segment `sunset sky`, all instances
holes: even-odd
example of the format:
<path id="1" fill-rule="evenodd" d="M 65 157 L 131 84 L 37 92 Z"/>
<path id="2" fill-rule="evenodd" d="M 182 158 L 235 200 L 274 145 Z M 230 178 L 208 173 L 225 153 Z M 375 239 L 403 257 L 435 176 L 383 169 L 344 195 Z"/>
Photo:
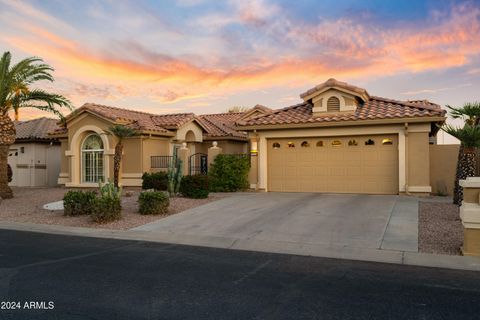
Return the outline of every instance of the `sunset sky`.
<path id="1" fill-rule="evenodd" d="M 258 104 L 279 108 L 300 102 L 299 93 L 332 77 L 367 89 L 369 94 L 402 100 L 415 99 L 428 99 L 439 104 L 460 105 L 467 101 L 480 100 L 480 1 L 386 1 L 382 0 L 270 1 L 233 0 L 229 1 L 180 0 L 162 1 L 14 1 L 0 0 L 0 50 L 13 52 L 15 62 L 27 56 L 39 56 L 55 68 L 56 82 L 44 86 L 51 90 L 64 94 L 78 107 L 87 101 L 157 113 L 185 112 L 204 113 L 222 112 L 232 106 L 251 106 Z M 33 112 L 23 112 L 23 119 L 39 115 Z"/>

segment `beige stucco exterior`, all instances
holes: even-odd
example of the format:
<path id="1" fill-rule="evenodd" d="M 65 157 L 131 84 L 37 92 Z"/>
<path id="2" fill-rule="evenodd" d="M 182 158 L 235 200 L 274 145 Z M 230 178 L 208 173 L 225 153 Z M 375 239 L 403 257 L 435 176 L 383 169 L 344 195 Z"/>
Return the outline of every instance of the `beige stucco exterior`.
<path id="1" fill-rule="evenodd" d="M 270 129 L 256 130 L 256 133 L 251 132 L 251 137 L 255 136 L 258 142 L 256 148 L 258 161 L 257 176 L 250 174 L 251 186 L 261 190 L 270 191 L 269 186 L 269 158 L 268 154 L 269 142 L 278 139 L 288 138 L 295 139 L 328 138 L 358 136 L 366 137 L 384 135 L 395 136 L 398 146 L 398 150 L 396 153 L 395 166 L 399 166 L 394 170 L 398 176 L 396 182 L 398 185 L 397 192 L 423 193 L 427 193 L 431 192 L 430 176 L 429 169 L 429 154 L 428 139 L 431 128 L 430 123 L 391 123 L 386 120 L 384 124 L 380 123 L 373 125 L 368 124 L 362 125 L 357 122 L 354 126 L 322 126 L 317 128 L 292 126 L 276 130 L 270 127 Z"/>
<path id="2" fill-rule="evenodd" d="M 430 161 L 430 178 L 432 190 L 432 193 L 442 195 L 453 195 L 454 182 L 455 178 L 458 155 L 460 144 L 454 145 L 430 145 L 429 149 Z"/>
<path id="3" fill-rule="evenodd" d="M 180 148 L 183 142 L 187 144 L 187 156 L 199 152 L 207 154 L 209 149 L 212 145 L 212 141 L 203 141 L 204 130 L 199 123 L 192 121 L 181 126 L 171 134 L 165 135 L 161 132 L 143 132 L 139 135 L 131 138 L 124 139 L 123 143 L 124 147 L 121 165 L 120 182 L 123 186 L 141 186 L 143 172 L 165 171 L 167 168 L 152 168 L 151 157 L 158 156 L 172 156 L 175 148 Z M 61 155 L 59 159 L 59 166 L 58 183 L 71 187 L 97 187 L 97 183 L 87 183 L 82 180 L 81 148 L 84 141 L 89 135 L 96 134 L 101 138 L 103 145 L 104 180 L 109 181 L 113 180 L 113 158 L 117 139 L 108 133 L 108 128 L 115 123 L 87 111 L 70 119 L 67 123 L 68 133 L 59 137 L 61 143 L 58 148 Z M 247 151 L 247 141 L 223 140 L 218 143 L 225 153 L 241 153 Z"/>

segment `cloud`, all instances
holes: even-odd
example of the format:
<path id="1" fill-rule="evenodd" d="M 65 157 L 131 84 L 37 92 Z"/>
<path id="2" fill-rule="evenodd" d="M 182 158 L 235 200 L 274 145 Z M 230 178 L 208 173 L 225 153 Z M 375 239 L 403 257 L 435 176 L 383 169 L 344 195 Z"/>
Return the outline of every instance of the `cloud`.
<path id="1" fill-rule="evenodd" d="M 416 95 L 430 93 L 436 93 L 444 91 L 454 90 L 458 89 L 472 86 L 472 84 L 470 83 L 465 83 L 467 84 L 462 84 L 457 86 L 447 87 L 438 88 L 432 89 L 427 88 L 423 89 L 416 90 L 412 91 L 402 92 L 403 95 Z"/>
<path id="2" fill-rule="evenodd" d="M 315 21 L 303 20 L 293 16 L 279 5 L 266 1 L 250 1 L 230 0 L 224 10 L 209 11 L 201 16 L 196 16 L 175 29 L 152 12 L 141 22 L 135 8 L 127 34 L 117 34 L 115 30 L 100 36 L 86 25 L 79 32 L 61 20 L 22 2 L 7 2 L 8 9 L 16 15 L 17 19 L 0 22 L 0 27 L 5 26 L 14 31 L 0 35 L 0 44 L 15 48 L 27 54 L 41 56 L 56 68 L 58 77 L 71 79 L 75 84 L 63 84 L 60 88 L 77 101 L 88 98 L 104 100 L 119 99 L 123 96 L 148 98 L 153 103 L 170 104 L 218 95 L 226 95 L 241 91 L 254 90 L 258 92 L 266 88 L 304 87 L 331 77 L 342 79 L 366 79 L 396 74 L 441 70 L 470 64 L 480 54 L 480 8 L 472 2 L 452 6 L 449 10 L 433 12 L 422 21 L 389 28 L 363 20 L 347 16 L 336 18 L 323 17 Z M 124 19 L 129 11 L 128 3 L 123 3 L 118 19 L 108 19 L 108 11 L 95 11 L 94 18 L 104 21 Z M 406 95 L 444 91 L 450 88 L 425 89 L 402 93 Z M 184 6 L 201 5 L 194 0 L 184 0 L 177 4 Z M 130 26 L 137 34 L 131 35 Z"/>

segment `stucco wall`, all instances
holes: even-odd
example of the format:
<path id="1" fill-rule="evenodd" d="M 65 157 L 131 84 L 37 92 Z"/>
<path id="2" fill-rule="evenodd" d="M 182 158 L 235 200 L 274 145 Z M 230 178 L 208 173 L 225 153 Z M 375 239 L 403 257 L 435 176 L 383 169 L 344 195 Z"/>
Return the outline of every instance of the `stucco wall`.
<path id="1" fill-rule="evenodd" d="M 413 190 L 408 190 L 415 192 L 431 192 L 427 189 L 421 190 L 414 189 L 417 187 L 422 187 L 422 188 L 430 186 L 429 153 L 429 139 L 428 132 L 409 132 L 408 137 L 408 161 L 407 165 L 408 169 L 408 184 L 409 188 L 413 188 Z"/>
<path id="2" fill-rule="evenodd" d="M 456 144 L 457 145 L 430 145 L 430 178 L 433 194 L 452 195 L 453 191 L 455 176 L 458 154 L 460 145 Z"/>
<path id="3" fill-rule="evenodd" d="M 146 138 L 142 139 L 142 146 L 143 144 L 142 151 L 143 157 L 142 172 L 151 172 L 151 156 L 157 156 L 170 155 L 170 144 L 169 139 L 165 138 L 157 138 L 151 137 L 153 138 Z"/>
<path id="4" fill-rule="evenodd" d="M 221 141 L 217 141 L 218 145 L 218 147 L 222 148 L 222 153 L 225 154 L 236 154 L 247 153 L 248 151 L 248 145 L 247 141 L 225 141 L 219 140 Z M 208 152 L 208 148 L 212 147 L 212 142 L 214 141 L 204 141 L 203 143 L 197 144 L 196 145 L 195 151 L 198 153 L 203 153 L 207 154 Z"/>
<path id="5" fill-rule="evenodd" d="M 124 140 L 123 143 L 124 147 L 121 166 L 122 166 L 122 173 L 127 174 L 142 173 L 142 146 L 141 137 L 135 137 L 129 138 Z"/>

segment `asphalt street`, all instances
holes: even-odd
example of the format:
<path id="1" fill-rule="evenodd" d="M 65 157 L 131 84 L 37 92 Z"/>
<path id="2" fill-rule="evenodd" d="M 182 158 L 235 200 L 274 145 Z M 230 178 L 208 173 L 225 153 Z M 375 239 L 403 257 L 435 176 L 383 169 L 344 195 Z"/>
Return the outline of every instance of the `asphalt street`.
<path id="1" fill-rule="evenodd" d="M 251 252 L 143 242 L 78 237 L 0 230 L 0 319 L 264 319 L 478 319 L 480 315 L 480 273 L 472 272 L 309 257 Z"/>

